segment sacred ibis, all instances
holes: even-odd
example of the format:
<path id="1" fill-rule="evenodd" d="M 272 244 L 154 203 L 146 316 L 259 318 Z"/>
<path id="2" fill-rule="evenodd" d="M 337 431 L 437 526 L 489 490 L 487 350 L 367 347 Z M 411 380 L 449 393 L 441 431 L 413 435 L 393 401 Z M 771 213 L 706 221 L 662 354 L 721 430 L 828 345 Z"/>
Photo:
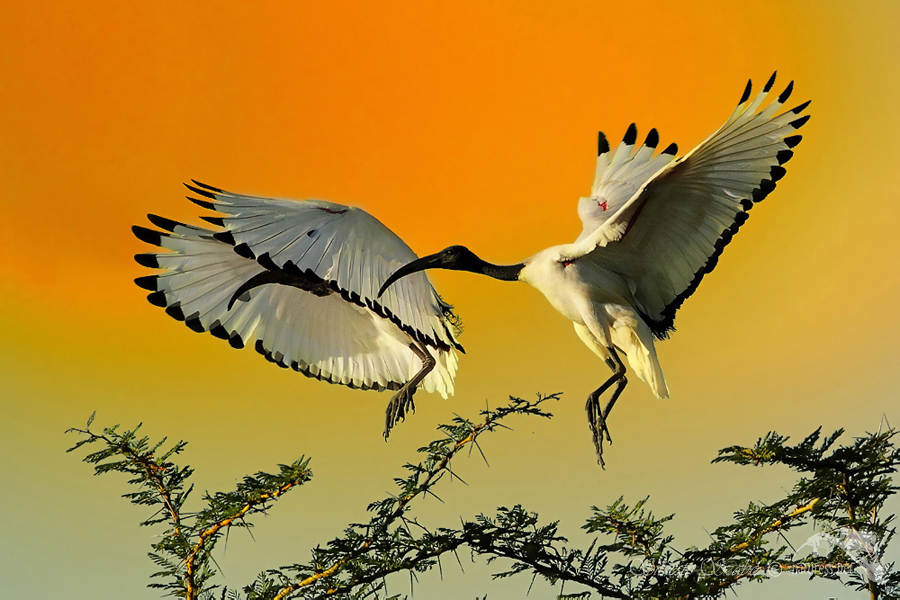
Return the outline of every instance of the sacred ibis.
<path id="1" fill-rule="evenodd" d="M 384 435 L 414 407 L 413 396 L 418 387 L 445 396 L 452 395 L 459 350 L 457 318 L 431 285 L 423 270 L 435 268 L 469 271 L 505 281 L 523 281 L 543 293 L 554 308 L 573 322 L 578 337 L 612 369 L 612 375 L 587 398 L 586 410 L 596 454 L 601 464 L 604 437 L 611 442 L 606 420 L 627 383 L 623 352 L 636 375 L 660 398 L 668 397 L 668 388 L 654 349 L 654 339 L 664 340 L 674 328 L 675 313 L 715 264 L 753 206 L 773 190 L 801 137 L 795 133 L 810 117 L 800 115 L 809 102 L 781 112 L 792 90 L 793 82 L 774 100 L 762 108 L 775 80 L 775 74 L 752 100 L 749 81 L 736 109 L 722 126 L 688 154 L 678 157 L 675 143 L 656 154 L 659 136 L 654 128 L 636 150 L 637 130 L 633 123 L 615 150 L 600 132 L 596 172 L 590 195 L 577 203 L 584 230 L 573 244 L 553 246 L 513 265 L 493 265 L 459 245 L 419 259 L 399 237 L 362 209 L 319 200 L 291 201 L 235 194 L 193 180 L 191 201 L 224 215 L 201 218 L 220 229 L 213 231 L 148 214 L 149 220 L 163 231 L 134 226 L 136 237 L 170 252 L 137 254 L 136 262 L 165 272 L 136 279 L 138 285 L 150 291 L 149 301 L 197 332 L 209 332 L 238 348 L 250 343 L 270 361 L 318 379 L 359 389 L 396 390 L 387 407 Z M 615 385 L 607 402 L 601 408 L 600 397 Z"/>

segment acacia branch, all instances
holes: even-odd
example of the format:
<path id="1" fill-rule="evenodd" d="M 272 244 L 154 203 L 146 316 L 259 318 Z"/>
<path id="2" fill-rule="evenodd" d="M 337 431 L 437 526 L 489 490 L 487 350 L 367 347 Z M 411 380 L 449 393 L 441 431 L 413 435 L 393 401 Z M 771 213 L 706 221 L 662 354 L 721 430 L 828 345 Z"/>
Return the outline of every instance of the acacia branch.
<path id="1" fill-rule="evenodd" d="M 820 500 L 820 498 L 813 498 L 810 502 L 805 505 L 799 507 L 790 513 L 772 522 L 771 524 L 757 532 L 750 540 L 729 548 L 725 552 L 729 554 L 735 554 L 747 548 L 763 536 L 779 529 L 785 525 L 790 521 L 803 514 L 812 510 Z"/>
<path id="2" fill-rule="evenodd" d="M 320 580 L 334 575 L 349 562 L 365 554 L 379 537 L 383 535 L 394 522 L 403 515 L 408 505 L 418 496 L 429 491 L 446 472 L 453 474 L 450 468 L 450 462 L 463 448 L 470 444 L 477 446 L 476 440 L 484 431 L 492 431 L 497 427 L 505 427 L 497 421 L 510 414 L 520 412 L 520 408 L 512 405 L 493 411 L 484 411 L 486 418 L 482 423 L 472 426 L 468 435 L 456 441 L 450 449 L 445 451 L 441 459 L 435 465 L 424 471 L 425 479 L 411 491 L 400 496 L 395 508 L 374 531 L 367 536 L 357 549 L 349 553 L 337 561 L 330 567 L 283 588 L 275 595 L 274 600 L 283 600 L 290 594 L 304 587 L 310 586 Z M 558 393 L 538 399 L 534 406 L 548 399 L 558 399 Z"/>
<path id="3" fill-rule="evenodd" d="M 402 515 L 409 503 L 417 496 L 427 491 L 437 480 L 444 470 L 448 470 L 449 461 L 466 445 L 473 442 L 482 431 L 492 428 L 493 422 L 489 417 L 484 423 L 474 426 L 470 434 L 456 443 L 432 469 L 428 470 L 424 481 L 412 492 L 400 497 L 398 505 L 383 524 L 367 537 L 357 550 L 347 555 L 339 560 L 329 568 L 308 577 L 301 581 L 282 588 L 276 596 L 274 600 L 282 600 L 291 593 L 303 587 L 309 586 L 319 580 L 333 575 L 348 562 L 360 556 L 367 551 L 378 537 L 382 535 L 395 520 Z"/>

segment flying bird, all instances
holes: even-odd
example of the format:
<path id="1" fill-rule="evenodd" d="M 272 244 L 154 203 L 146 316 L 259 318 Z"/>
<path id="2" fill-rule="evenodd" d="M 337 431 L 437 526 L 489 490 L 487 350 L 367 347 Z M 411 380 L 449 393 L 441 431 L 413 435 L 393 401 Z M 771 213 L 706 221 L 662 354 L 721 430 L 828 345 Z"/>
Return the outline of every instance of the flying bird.
<path id="1" fill-rule="evenodd" d="M 191 201 L 225 216 L 201 217 L 219 228 L 215 231 L 149 215 L 149 220 L 163 231 L 134 226 L 136 237 L 170 252 L 137 254 L 137 263 L 166 271 L 135 280 L 150 293 L 147 299 L 198 332 L 207 331 L 238 348 L 251 344 L 270 361 L 322 380 L 358 388 L 395 391 L 386 410 L 384 436 L 414 408 L 413 395 L 419 388 L 449 396 L 459 360 L 458 319 L 432 286 L 423 271 L 436 268 L 474 272 L 505 281 L 522 281 L 542 292 L 555 309 L 572 321 L 578 337 L 613 371 L 610 377 L 587 397 L 586 410 L 596 455 L 602 465 L 603 441 L 612 442 L 606 420 L 627 383 L 623 353 L 634 372 L 660 398 L 668 397 L 668 388 L 653 344 L 673 332 L 675 313 L 710 271 L 753 207 L 774 189 L 801 138 L 796 132 L 810 117 L 801 115 L 810 102 L 783 111 L 794 82 L 764 107 L 775 81 L 775 73 L 753 99 L 749 81 L 735 110 L 723 125 L 692 151 L 680 157 L 675 143 L 656 153 L 661 138 L 653 128 L 639 147 L 634 123 L 614 150 L 600 132 L 596 172 L 590 196 L 579 199 L 577 209 L 584 228 L 574 243 L 549 247 L 515 265 L 489 264 L 461 245 L 419 259 L 392 231 L 361 209 L 323 201 L 286 201 L 236 194 L 193 181 Z M 599 399 L 612 387 L 611 395 L 602 407 Z"/>

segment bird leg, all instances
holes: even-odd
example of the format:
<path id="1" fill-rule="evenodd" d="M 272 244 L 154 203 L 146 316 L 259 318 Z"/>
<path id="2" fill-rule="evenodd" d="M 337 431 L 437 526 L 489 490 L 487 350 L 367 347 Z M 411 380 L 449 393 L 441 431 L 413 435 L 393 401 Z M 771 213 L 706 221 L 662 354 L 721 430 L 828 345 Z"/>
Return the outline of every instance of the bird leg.
<path id="1" fill-rule="evenodd" d="M 602 457 L 603 449 L 603 439 L 605 435 L 607 441 L 611 444 L 612 442 L 607 423 L 608 418 L 618 398 L 627 384 L 627 380 L 625 376 L 625 367 L 613 347 L 609 348 L 611 358 L 606 361 L 608 365 L 614 374 L 589 396 L 585 407 L 598 461 L 602 467 L 606 467 Z M 616 386 L 610 399 L 604 409 L 600 408 L 599 398 L 614 382 Z"/>
<path id="2" fill-rule="evenodd" d="M 424 345 L 414 342 L 409 345 L 410 348 L 422 362 L 422 369 L 412 378 L 400 388 L 390 401 L 386 409 L 386 415 L 384 437 L 387 441 L 391 430 L 399 421 L 404 420 L 407 412 L 415 412 L 413 398 L 418 386 L 435 366 L 437 362 Z"/>

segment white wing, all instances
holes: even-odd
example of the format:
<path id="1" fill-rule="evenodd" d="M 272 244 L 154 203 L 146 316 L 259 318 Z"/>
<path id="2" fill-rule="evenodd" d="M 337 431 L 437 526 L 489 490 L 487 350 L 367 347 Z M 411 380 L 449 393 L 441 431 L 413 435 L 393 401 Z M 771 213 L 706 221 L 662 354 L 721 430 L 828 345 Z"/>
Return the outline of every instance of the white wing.
<path id="1" fill-rule="evenodd" d="M 587 238 L 610 221 L 644 184 L 665 167 L 674 162 L 677 151 L 677 145 L 671 144 L 657 156 L 653 155 L 659 141 L 657 129 L 652 129 L 638 152 L 633 152 L 637 137 L 637 129 L 634 123 L 629 126 L 621 144 L 612 152 L 605 136 L 601 131 L 598 135 L 598 155 L 594 181 L 589 198 L 580 198 L 578 205 L 578 212 L 583 224 L 583 230 L 575 244 Z M 609 227 L 607 235 L 613 235 L 614 227 Z"/>
<path id="2" fill-rule="evenodd" d="M 247 199 L 242 205 L 243 214 L 222 218 L 206 218 L 213 223 L 240 221 L 248 249 L 272 242 L 271 229 L 259 228 L 259 243 L 247 231 L 249 223 L 262 220 L 246 208 L 254 200 L 264 206 L 265 223 L 279 222 L 286 229 L 293 226 L 307 239 L 292 245 L 306 250 L 306 257 L 291 263 L 304 272 L 312 259 L 331 267 L 310 268 L 308 279 L 325 285 L 317 294 L 295 287 L 268 284 L 234 295 L 249 279 L 279 267 L 265 258 L 267 252 L 261 251 L 258 259 L 247 258 L 245 249 L 230 243 L 229 230 L 215 232 L 150 215 L 150 220 L 165 232 L 135 227 L 135 234 L 143 241 L 171 250 L 167 253 L 136 255 L 139 264 L 167 270 L 163 274 L 140 278 L 135 282 L 152 292 L 147 299 L 198 332 L 207 331 L 239 348 L 251 344 L 273 363 L 327 381 L 365 389 L 397 389 L 421 369 L 422 362 L 409 347 L 412 336 L 435 349 L 436 368 L 422 381 L 424 389 L 451 395 L 457 364 L 457 344 L 448 306 L 441 301 L 426 278 L 411 283 L 378 306 L 356 290 L 377 289 L 381 281 L 365 282 L 382 261 L 388 270 L 416 257 L 396 235 L 363 211 L 329 203 Z M 352 265 L 342 271 L 341 256 Z M 349 276 L 358 287 L 343 286 Z M 416 304 L 402 305 L 405 298 L 413 298 Z M 340 221 L 341 216 L 349 213 L 356 218 Z M 238 210 L 222 203 L 222 210 Z M 305 212 L 311 218 L 306 222 L 300 216 Z"/>
<path id="3" fill-rule="evenodd" d="M 667 162 L 660 170 L 645 178 L 646 170 L 639 170 L 626 182 L 609 181 L 611 187 L 618 185 L 630 192 L 634 188 L 632 195 L 604 224 L 565 249 L 569 254 L 621 273 L 628 279 L 637 306 L 657 336 L 664 337 L 673 327 L 675 312 L 697 287 L 704 275 L 714 268 L 720 254 L 746 219 L 750 208 L 770 193 L 786 172 L 782 165 L 793 156 L 791 149 L 802 139 L 794 132 L 810 118 L 798 116 L 810 102 L 776 115 L 790 95 L 794 82 L 772 103 L 758 111 L 775 82 L 774 73 L 761 92 L 750 102 L 751 85 L 749 81 L 737 108 L 724 125 L 696 148 L 680 159 Z"/>
<path id="4" fill-rule="evenodd" d="M 379 287 L 393 272 L 418 257 L 399 237 L 362 209 L 323 201 L 310 200 L 300 201 L 271 199 L 235 194 L 195 182 L 197 186 L 186 186 L 197 194 L 209 198 L 212 202 L 189 198 L 199 205 L 227 214 L 225 218 L 204 218 L 209 222 L 225 227 L 226 231 L 215 234 L 216 238 L 234 246 L 237 253 L 254 260 L 266 268 L 314 274 L 347 300 L 386 317 L 421 342 L 436 348 L 460 347 L 445 315 L 447 307 L 436 293 L 423 272 L 410 277 L 389 289 L 381 299 L 376 298 Z"/>

